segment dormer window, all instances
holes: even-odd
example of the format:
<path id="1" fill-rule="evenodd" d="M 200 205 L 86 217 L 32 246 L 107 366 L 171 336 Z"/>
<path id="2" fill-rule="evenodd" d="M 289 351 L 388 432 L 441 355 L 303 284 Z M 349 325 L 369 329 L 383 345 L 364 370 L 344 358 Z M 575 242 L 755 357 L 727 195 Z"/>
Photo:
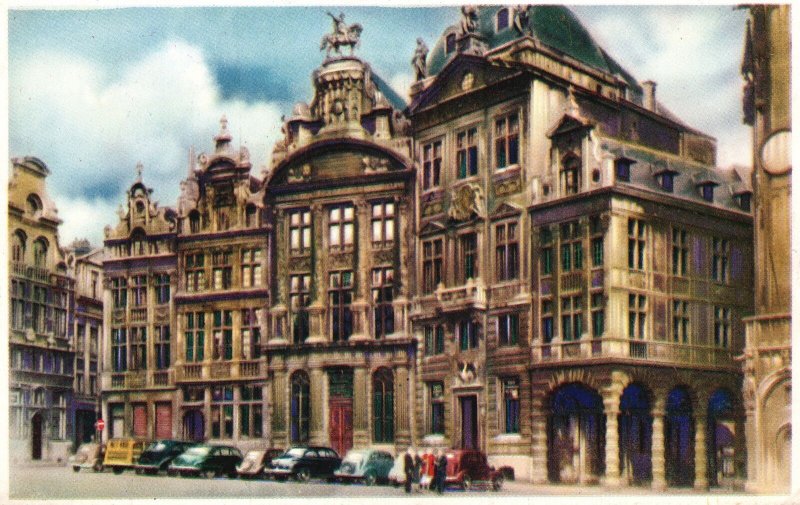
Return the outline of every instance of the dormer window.
<path id="1" fill-rule="evenodd" d="M 560 175 L 561 181 L 562 195 L 568 195 L 576 194 L 579 192 L 581 185 L 581 161 L 579 157 L 569 152 L 562 160 L 562 166 Z"/>
<path id="2" fill-rule="evenodd" d="M 453 33 L 450 34 L 446 36 L 446 41 L 445 46 L 446 54 L 449 54 L 456 51 L 456 35 Z"/>
<path id="3" fill-rule="evenodd" d="M 714 198 L 714 188 L 716 184 L 708 182 L 703 184 L 699 185 L 700 193 L 703 199 L 709 202 L 713 202 Z"/>
<path id="4" fill-rule="evenodd" d="M 508 28 L 509 26 L 509 11 L 507 8 L 503 8 L 498 11 L 496 18 L 496 32 L 499 32 Z"/>
<path id="5" fill-rule="evenodd" d="M 743 192 L 736 195 L 735 194 L 735 198 L 740 209 L 746 212 L 751 212 L 751 206 L 752 192 Z"/>
<path id="6" fill-rule="evenodd" d="M 636 161 L 626 158 L 622 157 L 615 160 L 615 171 L 616 179 L 619 181 L 630 182 L 630 171 L 631 165 Z"/>
<path id="7" fill-rule="evenodd" d="M 664 164 L 660 164 L 653 173 L 661 189 L 667 192 L 672 193 L 674 189 L 674 179 L 677 174 L 678 173 Z"/>

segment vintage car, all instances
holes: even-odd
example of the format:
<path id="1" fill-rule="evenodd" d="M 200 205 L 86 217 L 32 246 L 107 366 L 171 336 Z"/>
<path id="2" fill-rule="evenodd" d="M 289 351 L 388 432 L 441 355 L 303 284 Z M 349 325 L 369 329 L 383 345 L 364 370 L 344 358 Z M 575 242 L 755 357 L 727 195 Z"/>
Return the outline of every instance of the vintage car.
<path id="1" fill-rule="evenodd" d="M 136 474 L 156 474 L 160 471 L 166 471 L 171 461 L 188 449 L 196 444 L 192 442 L 188 442 L 176 440 L 158 440 L 149 445 L 141 454 L 135 466 Z"/>
<path id="2" fill-rule="evenodd" d="M 312 477 L 323 477 L 330 478 L 341 463 L 341 459 L 333 449 L 325 447 L 307 446 L 300 446 L 291 448 L 273 461 L 274 467 L 264 473 L 279 480 L 291 477 L 303 482 L 307 481 Z"/>
<path id="3" fill-rule="evenodd" d="M 136 439 L 112 439 L 107 442 L 105 455 L 103 465 L 108 468 L 111 468 L 115 474 L 120 474 L 127 468 L 133 468 L 144 449 L 147 444 L 147 441 Z"/>
<path id="4" fill-rule="evenodd" d="M 349 482 L 350 481 L 359 481 L 369 486 L 373 485 L 378 482 L 384 482 L 388 481 L 389 473 L 394 463 L 393 457 L 387 452 L 379 450 L 364 449 L 362 450 L 353 450 L 349 451 L 334 474 L 334 478 L 339 481 Z"/>
<path id="5" fill-rule="evenodd" d="M 487 457 L 482 451 L 462 449 L 447 451 L 447 470 L 445 482 L 445 486 L 457 486 L 467 489 L 478 486 L 489 487 L 494 491 L 499 491 L 502 487 L 504 479 L 502 472 L 496 470 L 488 465 Z"/>
<path id="6" fill-rule="evenodd" d="M 96 472 L 101 472 L 104 468 L 103 461 L 105 453 L 105 445 L 95 442 L 88 442 L 80 445 L 75 454 L 69 457 L 68 464 L 75 472 L 79 472 L 81 468 L 90 468 Z"/>
<path id="7" fill-rule="evenodd" d="M 242 462 L 236 468 L 238 475 L 242 478 L 254 478 L 263 477 L 265 470 L 272 469 L 272 460 L 280 456 L 284 451 L 280 449 L 252 450 L 246 453 Z"/>
<path id="8" fill-rule="evenodd" d="M 222 446 L 202 444 L 191 447 L 172 461 L 168 468 L 168 475 L 179 475 L 183 477 L 191 475 L 209 478 L 225 475 L 231 478 L 236 478 L 237 474 L 236 467 L 241 463 L 243 458 L 241 453 L 237 448 L 230 446 Z"/>

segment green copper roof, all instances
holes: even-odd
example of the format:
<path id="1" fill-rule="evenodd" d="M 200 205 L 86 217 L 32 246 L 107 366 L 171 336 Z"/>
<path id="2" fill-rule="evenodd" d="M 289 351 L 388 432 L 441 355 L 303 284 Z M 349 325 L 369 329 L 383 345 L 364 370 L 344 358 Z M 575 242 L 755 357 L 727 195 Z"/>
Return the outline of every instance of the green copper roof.
<path id="1" fill-rule="evenodd" d="M 533 37 L 548 47 L 576 59 L 587 65 L 612 74 L 618 74 L 638 91 L 640 87 L 634 78 L 605 53 L 597 44 L 571 11 L 567 7 L 554 5 L 533 5 L 528 7 L 528 22 L 527 27 Z M 478 13 L 478 33 L 484 38 L 490 50 L 523 36 L 513 26 L 513 8 L 504 6 L 480 6 Z M 437 41 L 428 58 L 428 75 L 436 75 L 457 52 L 445 55 L 445 39 L 447 34 L 459 31 L 455 25 L 448 28 Z M 495 30 L 497 13 L 504 8 L 509 9 L 509 26 L 499 32 Z"/>

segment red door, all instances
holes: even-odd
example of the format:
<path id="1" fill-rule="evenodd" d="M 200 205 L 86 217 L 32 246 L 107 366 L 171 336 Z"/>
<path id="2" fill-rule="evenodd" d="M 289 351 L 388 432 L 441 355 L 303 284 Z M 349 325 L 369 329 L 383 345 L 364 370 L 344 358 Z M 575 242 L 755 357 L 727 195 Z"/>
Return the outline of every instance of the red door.
<path id="1" fill-rule="evenodd" d="M 155 406 L 155 415 L 156 423 L 155 430 L 156 434 L 155 435 L 157 439 L 172 439 L 172 417 L 171 404 L 159 402 Z"/>
<path id="2" fill-rule="evenodd" d="M 139 438 L 147 438 L 147 419 L 146 404 L 135 404 L 133 407 L 133 436 Z"/>
<path id="3" fill-rule="evenodd" d="M 330 434 L 331 446 L 342 458 L 353 445 L 352 416 L 352 399 L 348 398 L 337 398 L 330 401 Z"/>

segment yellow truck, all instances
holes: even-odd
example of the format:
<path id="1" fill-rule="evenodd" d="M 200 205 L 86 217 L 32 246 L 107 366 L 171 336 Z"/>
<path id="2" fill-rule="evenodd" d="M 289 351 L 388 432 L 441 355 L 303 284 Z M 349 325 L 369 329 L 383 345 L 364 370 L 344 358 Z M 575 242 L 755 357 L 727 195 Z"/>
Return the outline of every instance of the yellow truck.
<path id="1" fill-rule="evenodd" d="M 104 466 L 111 469 L 116 474 L 120 474 L 127 468 L 133 468 L 138 460 L 139 456 L 147 445 L 147 441 L 135 439 L 111 439 L 106 445 L 106 450 L 104 462 Z"/>

